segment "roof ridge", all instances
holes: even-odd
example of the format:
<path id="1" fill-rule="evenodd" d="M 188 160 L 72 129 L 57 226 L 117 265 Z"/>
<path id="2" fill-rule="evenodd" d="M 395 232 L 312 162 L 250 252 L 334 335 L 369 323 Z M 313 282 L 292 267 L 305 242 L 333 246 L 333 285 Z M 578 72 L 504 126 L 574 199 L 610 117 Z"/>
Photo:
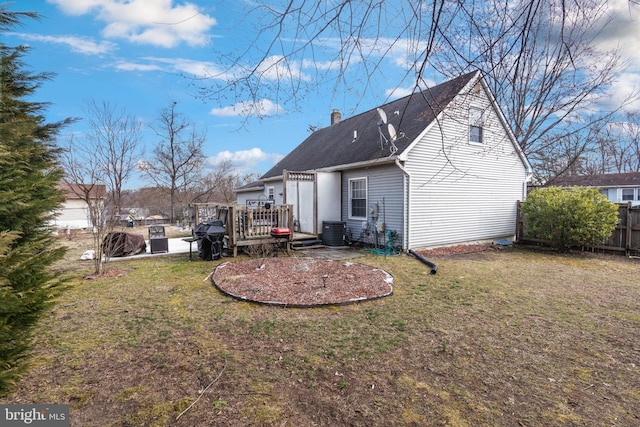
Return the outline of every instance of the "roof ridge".
<path id="1" fill-rule="evenodd" d="M 395 99 L 360 112 L 352 116 L 340 120 L 340 122 L 320 128 L 316 132 L 324 130 L 356 118 L 362 115 L 386 106 L 403 101 L 423 92 L 435 92 L 436 88 L 452 84 L 455 82 L 462 80 L 471 80 L 471 75 L 474 75 L 482 71 L 478 69 L 435 85 L 427 87 L 416 92 L 415 87 L 413 92 L 400 98 Z"/>
<path id="2" fill-rule="evenodd" d="M 314 131 L 275 165 L 260 177 L 261 180 L 281 176 L 283 170 L 318 170 L 336 167 L 342 165 L 361 164 L 400 155 L 420 134 L 479 74 L 481 70 L 476 70 L 431 87 L 416 91 L 395 100 L 371 108 L 333 124 Z M 383 127 L 376 109 L 383 109 L 388 114 L 390 108 L 395 111 L 401 110 L 403 114 L 392 114 L 388 119 L 388 127 Z M 390 135 L 393 131 L 398 132 L 398 139 L 391 139 Z"/>

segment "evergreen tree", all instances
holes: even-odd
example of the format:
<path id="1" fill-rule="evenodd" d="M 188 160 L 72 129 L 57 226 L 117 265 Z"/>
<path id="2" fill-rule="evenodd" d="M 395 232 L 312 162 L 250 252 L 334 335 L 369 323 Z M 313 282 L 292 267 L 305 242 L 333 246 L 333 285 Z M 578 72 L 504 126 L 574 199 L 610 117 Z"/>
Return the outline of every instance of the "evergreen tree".
<path id="1" fill-rule="evenodd" d="M 63 257 L 65 250 L 57 245 L 50 226 L 54 211 L 62 206 L 63 194 L 56 187 L 63 173 L 58 165 L 58 153 L 54 139 L 61 127 L 69 122 L 46 123 L 42 112 L 47 104 L 28 101 L 43 82 L 52 77 L 46 73 L 34 74 L 27 70 L 22 59 L 28 51 L 26 46 L 9 47 L 0 41 L 0 293 L 0 396 L 6 395 L 26 368 L 34 326 L 62 288 L 63 280 L 60 274 L 51 269 L 52 264 Z M 37 13 L 8 11 L 5 6 L 0 5 L 0 37 L 24 18 L 38 18 Z"/>

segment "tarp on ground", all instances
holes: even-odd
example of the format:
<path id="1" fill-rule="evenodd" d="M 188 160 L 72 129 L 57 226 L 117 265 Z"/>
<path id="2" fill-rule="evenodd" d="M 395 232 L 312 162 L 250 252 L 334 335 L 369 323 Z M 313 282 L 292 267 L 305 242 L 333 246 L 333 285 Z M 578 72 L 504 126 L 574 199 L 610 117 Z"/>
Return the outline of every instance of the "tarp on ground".
<path id="1" fill-rule="evenodd" d="M 111 232 L 104 237 L 103 244 L 103 250 L 106 256 L 113 257 L 123 257 L 146 252 L 146 243 L 143 235 L 123 232 Z"/>

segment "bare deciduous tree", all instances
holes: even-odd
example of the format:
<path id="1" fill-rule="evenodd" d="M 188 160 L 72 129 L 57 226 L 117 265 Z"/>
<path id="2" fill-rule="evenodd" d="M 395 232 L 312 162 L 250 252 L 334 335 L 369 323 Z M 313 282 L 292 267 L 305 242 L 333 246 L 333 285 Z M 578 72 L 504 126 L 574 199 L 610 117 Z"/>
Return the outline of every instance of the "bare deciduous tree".
<path id="1" fill-rule="evenodd" d="M 176 109 L 176 101 L 167 108 L 163 109 L 160 113 L 157 125 L 152 128 L 160 140 L 154 149 L 151 159 L 139 162 L 138 167 L 146 179 L 158 186 L 165 189 L 170 195 L 171 213 L 171 223 L 176 220 L 176 205 L 181 192 L 186 193 L 191 187 L 199 185 L 202 168 L 205 159 L 202 149 L 206 135 L 197 133 L 191 122 L 179 114 Z"/>
<path id="2" fill-rule="evenodd" d="M 87 141 L 94 153 L 95 157 L 105 171 L 104 175 L 109 188 L 113 207 L 121 207 L 121 195 L 123 186 L 130 177 L 134 170 L 137 162 L 142 155 L 141 138 L 142 123 L 137 119 L 116 106 L 107 102 L 97 103 L 91 100 L 87 105 L 86 109 L 91 130 L 87 135 Z"/>
<path id="3" fill-rule="evenodd" d="M 140 122 L 114 105 L 106 102 L 100 103 L 91 100 L 87 105 L 87 111 L 89 130 L 82 135 L 81 143 L 77 143 L 73 137 L 68 140 L 61 160 L 65 174 L 64 181 L 75 194 L 87 204 L 93 228 L 93 247 L 95 254 L 95 274 L 103 274 L 103 261 L 108 259 L 111 254 L 103 252 L 102 242 L 107 234 L 112 231 L 119 219 L 117 215 L 123 186 L 130 177 L 140 151 Z"/>
<path id="4" fill-rule="evenodd" d="M 608 90 L 626 67 L 617 50 L 602 51 L 596 44 L 597 35 L 610 23 L 607 17 L 607 2 L 602 0 L 589 0 L 578 2 L 560 2 L 545 0 L 536 0 L 507 5 L 500 0 L 486 0 L 471 7 L 461 2 L 448 34 L 442 31 L 443 53 L 434 57 L 437 63 L 436 67 L 448 75 L 454 75 L 472 68 L 481 68 L 487 80 L 510 124 L 521 147 L 535 167 L 541 180 L 545 180 L 573 169 L 573 163 L 581 161 L 592 140 L 594 126 L 601 127 L 629 102 L 637 99 L 638 93 L 631 93 L 617 105 L 603 109 L 598 106 L 609 96 Z M 550 168 L 549 159 L 563 158 L 554 168 Z"/>
<path id="5" fill-rule="evenodd" d="M 620 121 L 610 123 L 598 129 L 594 143 L 586 158 L 586 163 L 584 173 L 591 174 L 619 173 L 640 171 L 640 113 L 636 112 L 632 112 L 625 115 Z"/>
<path id="6" fill-rule="evenodd" d="M 567 1 L 553 0 L 524 0 L 513 2 L 501 0 L 436 0 L 412 2 L 313 2 L 305 0 L 289 0 L 278 7 L 264 1 L 253 2 L 247 16 L 257 22 L 256 36 L 239 55 L 232 55 L 223 84 L 208 88 L 211 97 L 223 97 L 230 93 L 244 101 L 248 98 L 257 105 L 275 91 L 278 103 L 297 103 L 307 91 L 315 90 L 320 82 L 334 82 L 334 93 L 352 94 L 359 90 L 360 96 L 379 83 L 390 86 L 383 72 L 385 60 L 404 64 L 405 76 L 392 85 L 425 90 L 430 74 L 450 76 L 474 69 L 481 69 L 525 152 L 535 165 L 543 169 L 540 180 L 563 172 L 583 155 L 587 145 L 581 135 L 588 133 L 592 124 L 605 122 L 627 101 L 638 98 L 633 93 L 619 105 L 594 114 L 592 107 L 597 106 L 626 65 L 617 50 L 599 51 L 594 40 L 608 24 L 606 0 Z M 550 169 L 543 162 L 563 147 L 568 149 L 562 154 L 570 161 L 557 164 L 561 169 Z M 245 58 L 257 58 L 254 66 L 247 66 Z"/>
<path id="7" fill-rule="evenodd" d="M 242 175 L 236 172 L 232 162 L 228 160 L 224 160 L 216 164 L 211 171 L 202 177 L 201 187 L 193 192 L 192 198 L 191 202 L 216 202 L 225 204 L 229 204 L 235 202 L 235 195 L 234 190 L 239 187 L 257 179 L 259 174 L 248 174 Z"/>
<path id="8" fill-rule="evenodd" d="M 61 158 L 61 164 L 64 171 L 64 181 L 72 192 L 87 205 L 92 230 L 95 274 L 102 274 L 104 270 L 104 260 L 110 255 L 104 253 L 102 243 L 105 237 L 113 228 L 113 222 L 108 220 L 108 209 L 105 202 L 107 196 L 106 183 L 106 171 L 97 157 L 93 155 L 93 150 L 88 146 L 76 144 L 71 137 L 64 148 Z"/>

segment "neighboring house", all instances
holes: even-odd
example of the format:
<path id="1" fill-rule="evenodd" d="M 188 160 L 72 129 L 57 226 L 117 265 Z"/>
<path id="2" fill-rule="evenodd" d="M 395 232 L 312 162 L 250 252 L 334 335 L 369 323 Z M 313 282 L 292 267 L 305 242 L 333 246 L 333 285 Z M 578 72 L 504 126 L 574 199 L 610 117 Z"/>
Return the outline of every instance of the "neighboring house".
<path id="1" fill-rule="evenodd" d="M 237 190 L 237 203 L 242 204 L 271 199 L 277 204 L 292 204 L 297 231 L 320 235 L 324 221 L 346 222 L 347 234 L 353 241 L 371 242 L 371 235 L 384 230 L 394 230 L 403 249 L 421 248 L 508 237 L 515 235 L 517 202 L 524 199 L 532 170 L 480 72 L 476 71 L 344 120 L 336 109 L 331 116 L 331 126 L 316 131 L 257 181 Z"/>
<path id="2" fill-rule="evenodd" d="M 617 203 L 626 203 L 631 202 L 632 206 L 640 205 L 640 172 L 631 172 L 627 173 L 599 174 L 595 175 L 559 177 L 553 180 L 549 185 L 565 187 L 579 186 L 596 188 L 611 201 Z"/>
<path id="3" fill-rule="evenodd" d="M 70 185 L 60 183 L 57 187 L 65 192 L 65 201 L 61 209 L 56 212 L 56 216 L 53 223 L 57 228 L 82 229 L 92 228 L 93 225 L 91 221 L 88 204 L 77 194 L 83 194 L 78 184 Z M 106 185 L 94 185 L 91 189 L 90 195 L 92 199 L 104 201 L 106 190 Z"/>
<path id="4" fill-rule="evenodd" d="M 156 215 L 151 215 L 144 218 L 144 223 L 147 225 L 157 225 L 170 223 L 169 222 L 170 219 L 168 215 L 160 214 L 154 214 Z"/>
<path id="5" fill-rule="evenodd" d="M 119 210 L 119 215 L 115 217 L 117 218 L 122 226 L 131 222 L 135 225 L 140 225 L 144 222 L 145 218 L 149 216 L 149 210 L 145 208 L 137 207 L 121 207 Z"/>

